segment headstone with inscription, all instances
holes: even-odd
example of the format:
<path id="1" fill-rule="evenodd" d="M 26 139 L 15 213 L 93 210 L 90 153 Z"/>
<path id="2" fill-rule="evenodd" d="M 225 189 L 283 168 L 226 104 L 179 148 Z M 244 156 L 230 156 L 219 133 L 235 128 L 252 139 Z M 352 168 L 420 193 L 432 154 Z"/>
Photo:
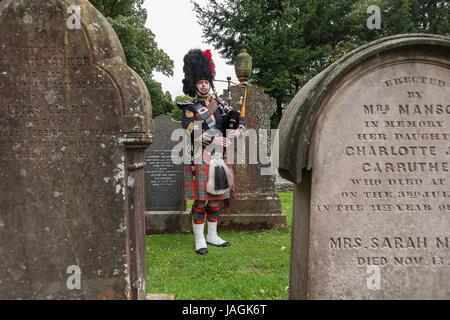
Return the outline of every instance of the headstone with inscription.
<path id="1" fill-rule="evenodd" d="M 144 150 L 150 144 L 152 128 L 150 97 L 143 81 L 127 66 L 123 50 L 115 33 L 104 17 L 87 0 L 62 0 L 20 1 L 2 0 L 0 4 L 0 115 L 0 274 L 0 299 L 145 299 L 146 293 L 145 239 L 143 185 Z"/>
<path id="2" fill-rule="evenodd" d="M 153 144 L 146 151 L 146 159 L 147 165 L 145 169 L 145 208 L 146 226 L 147 234 L 155 234 L 185 232 L 189 232 L 191 221 L 190 212 L 186 210 L 186 201 L 184 197 L 183 174 L 184 170 L 183 163 L 178 164 L 177 162 L 172 160 L 172 151 L 179 142 L 171 140 L 172 133 L 176 130 L 182 130 L 180 122 L 175 121 L 165 114 L 155 118 L 155 136 Z"/>
<path id="3" fill-rule="evenodd" d="M 280 124 L 280 174 L 294 183 L 294 204 L 290 299 L 450 299 L 450 100 L 450 39 L 442 36 L 411 34 L 381 39 L 357 49 L 342 58 L 311 80 L 295 97 L 286 111 Z"/>

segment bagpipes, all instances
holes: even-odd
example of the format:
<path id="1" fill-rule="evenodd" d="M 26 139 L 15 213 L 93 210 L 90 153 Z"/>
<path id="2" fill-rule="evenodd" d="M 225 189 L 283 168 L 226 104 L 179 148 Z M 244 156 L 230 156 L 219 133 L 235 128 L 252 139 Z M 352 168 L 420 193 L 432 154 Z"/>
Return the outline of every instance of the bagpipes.
<path id="1" fill-rule="evenodd" d="M 223 150 L 223 154 L 216 152 L 212 155 L 209 165 L 209 173 L 207 186 L 206 188 L 209 193 L 217 195 L 221 195 L 230 190 L 232 190 L 234 178 L 232 169 L 226 165 L 224 159 L 227 155 L 226 148 L 224 145 Z M 238 105 L 238 110 L 233 109 L 231 100 L 231 77 L 227 77 L 228 87 L 228 104 L 218 97 L 213 82 L 211 86 L 214 93 L 214 97 L 221 109 L 223 119 L 222 134 L 223 138 L 227 136 L 227 130 L 236 130 L 239 128 L 240 118 L 244 118 L 245 114 L 245 106 L 247 91 L 247 85 L 239 85 L 243 87 L 241 95 Z M 225 205 L 229 207 L 229 202 Z"/>
<path id="2" fill-rule="evenodd" d="M 238 103 L 238 110 L 233 109 L 231 106 L 232 102 L 231 91 L 231 77 L 227 77 L 228 89 L 228 105 L 227 105 L 217 97 L 217 93 L 215 89 L 214 84 L 212 87 L 216 101 L 223 107 L 224 111 L 222 115 L 224 122 L 223 128 L 222 132 L 223 136 L 226 136 L 226 130 L 233 129 L 235 130 L 239 128 L 239 123 L 240 118 L 245 118 L 245 106 L 247 91 L 247 87 L 244 83 L 244 85 L 236 84 L 242 88 L 241 95 L 240 99 Z M 225 82 L 222 80 L 215 80 L 221 82 Z"/>

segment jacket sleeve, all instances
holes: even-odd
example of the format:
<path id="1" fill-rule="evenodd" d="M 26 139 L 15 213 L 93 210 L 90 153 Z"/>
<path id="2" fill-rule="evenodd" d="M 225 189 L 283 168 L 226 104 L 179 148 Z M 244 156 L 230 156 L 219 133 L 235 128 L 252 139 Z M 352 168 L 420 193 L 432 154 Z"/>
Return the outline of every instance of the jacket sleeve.
<path id="1" fill-rule="evenodd" d="M 183 107 L 181 119 L 182 121 L 182 127 L 187 130 L 187 134 L 191 136 L 194 135 L 194 131 L 199 129 L 199 124 L 194 120 L 196 120 L 193 108 L 190 106 Z M 202 127 L 202 134 L 194 138 L 194 141 L 202 144 L 203 149 L 211 143 L 212 143 L 214 136 L 209 135 Z"/>
<path id="2" fill-rule="evenodd" d="M 195 119 L 194 113 L 192 107 L 188 106 L 185 106 L 182 110 L 181 118 L 182 126 L 185 130 L 186 129 L 189 135 L 194 131 Z"/>

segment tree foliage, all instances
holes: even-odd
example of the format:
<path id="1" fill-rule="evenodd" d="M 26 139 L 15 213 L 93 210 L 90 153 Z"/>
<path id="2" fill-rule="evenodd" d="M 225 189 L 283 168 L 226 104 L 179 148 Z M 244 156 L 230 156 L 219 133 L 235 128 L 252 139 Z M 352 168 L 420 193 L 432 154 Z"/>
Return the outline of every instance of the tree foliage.
<path id="1" fill-rule="evenodd" d="M 160 72 L 167 76 L 173 76 L 173 62 L 163 50 L 159 49 L 155 40 L 155 35 L 145 25 L 147 18 L 147 12 L 142 6 L 144 0 L 89 0 L 108 20 L 117 34 L 124 50 L 128 65 L 139 74 L 145 83 L 152 99 L 152 103 L 153 117 L 171 112 L 175 105 L 171 97 L 169 92 L 163 93 L 161 84 L 153 79 L 153 71 Z"/>
<path id="2" fill-rule="evenodd" d="M 207 42 L 214 46 L 230 64 L 239 52 L 239 43 L 246 43 L 249 53 L 253 59 L 253 73 L 248 81 L 263 88 L 266 92 L 277 100 L 277 111 L 272 120 L 272 124 L 275 128 L 282 115 L 283 106 L 287 104 L 301 87 L 315 75 L 349 51 L 363 44 L 378 38 L 395 34 L 416 32 L 441 34 L 448 35 L 450 31 L 449 2 L 434 0 L 301 0 L 210 0 L 208 6 L 202 7 L 193 0 L 195 11 Z M 380 30 L 369 30 L 366 25 L 369 15 L 366 11 L 370 5 L 378 5 L 381 9 L 382 26 Z"/>
<path id="3" fill-rule="evenodd" d="M 179 121 L 181 121 L 181 109 L 177 107 L 174 107 L 169 115 L 173 119 Z M 189 95 L 185 95 L 183 96 L 177 96 L 175 99 L 175 104 L 181 102 L 192 100 L 192 97 L 188 96 Z"/>

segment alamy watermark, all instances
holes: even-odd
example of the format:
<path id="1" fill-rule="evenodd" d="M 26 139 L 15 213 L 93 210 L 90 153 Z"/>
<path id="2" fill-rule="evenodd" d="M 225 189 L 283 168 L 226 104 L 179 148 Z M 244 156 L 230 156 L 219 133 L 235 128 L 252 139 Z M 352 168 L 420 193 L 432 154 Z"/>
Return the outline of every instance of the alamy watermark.
<path id="1" fill-rule="evenodd" d="M 80 290 L 81 288 L 81 270 L 79 266 L 75 265 L 72 265 L 67 268 L 66 273 L 71 275 L 67 278 L 66 285 L 69 290 L 73 290 L 75 289 Z"/>
<path id="2" fill-rule="evenodd" d="M 205 134 L 211 137 L 222 137 L 222 133 L 218 130 L 214 129 L 210 129 L 205 132 L 202 131 L 202 121 L 195 121 L 194 140 L 194 164 L 209 163 L 209 159 L 203 156 L 205 151 L 208 154 L 217 152 L 222 154 L 226 152 L 226 159 L 228 164 L 259 164 L 267 167 L 261 167 L 261 175 L 273 175 L 279 164 L 279 129 L 247 129 L 240 137 L 234 138 L 230 138 L 231 145 L 224 150 L 224 147 L 215 145 L 214 143 L 208 144 L 202 151 L 202 146 L 203 138 Z M 172 163 L 176 165 L 183 163 L 187 165 L 191 164 L 191 155 L 190 151 L 191 145 L 191 137 L 187 133 L 185 129 L 180 128 L 173 131 L 171 135 L 171 141 L 180 141 L 173 147 L 171 155 Z"/>
<path id="3" fill-rule="evenodd" d="M 369 277 L 367 277 L 366 282 L 367 288 L 371 290 L 380 290 L 381 288 L 381 274 L 380 267 L 376 265 L 371 265 L 367 266 L 367 274 L 369 274 Z"/>
<path id="4" fill-rule="evenodd" d="M 81 29 L 81 5 L 77 5 L 73 4 L 68 7 L 67 12 L 70 15 L 66 21 L 66 25 L 69 30 L 76 30 Z"/>
<path id="5" fill-rule="evenodd" d="M 375 5 L 372 5 L 368 7 L 366 12 L 367 14 L 371 14 L 367 20 L 366 24 L 368 29 L 372 30 L 373 29 L 381 29 L 381 10 L 379 6 Z"/>

